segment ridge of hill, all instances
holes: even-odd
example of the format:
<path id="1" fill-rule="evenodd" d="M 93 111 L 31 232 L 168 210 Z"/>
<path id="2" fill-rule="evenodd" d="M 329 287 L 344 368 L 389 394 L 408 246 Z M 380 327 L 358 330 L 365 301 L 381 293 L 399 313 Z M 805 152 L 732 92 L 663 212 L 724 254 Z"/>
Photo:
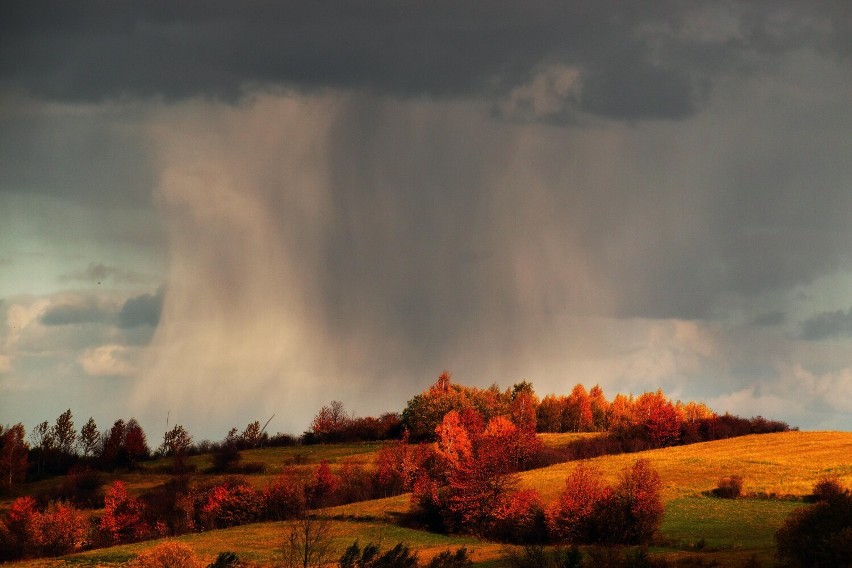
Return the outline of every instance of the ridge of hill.
<path id="1" fill-rule="evenodd" d="M 847 486 L 852 486 L 852 432 L 791 432 L 756 435 L 614 456 L 605 456 L 589 460 L 613 482 L 624 468 L 640 458 L 648 459 L 662 478 L 666 512 L 662 530 L 663 543 L 652 549 L 652 553 L 673 560 L 687 556 L 700 557 L 703 561 L 721 566 L 741 566 L 753 556 L 764 566 L 774 565 L 774 533 L 790 512 L 803 505 L 801 500 L 822 476 L 835 475 Z M 342 550 L 357 538 L 363 543 L 380 540 L 388 547 L 401 540 L 426 558 L 448 547 L 465 546 L 472 550 L 477 566 L 500 567 L 502 546 L 466 536 L 440 535 L 398 526 L 397 518 L 408 509 L 409 495 L 356 503 L 322 510 L 318 514 L 333 520 L 334 548 Z M 288 522 L 268 522 L 182 536 L 175 539 L 190 545 L 205 559 L 212 560 L 218 551 L 229 550 L 263 567 L 280 560 L 279 550 Z M 21 567 L 78 565 L 83 566 L 117 566 L 159 541 L 149 541 L 78 553 L 61 559 L 40 559 L 19 563 Z M 568 462 L 518 474 L 521 484 L 539 491 L 546 503 L 555 498 L 563 488 L 565 477 L 576 465 Z M 726 500 L 706 497 L 706 492 L 716 487 L 720 478 L 729 475 L 743 476 L 746 499 Z M 548 442 L 558 446 L 559 440 L 555 438 Z"/>

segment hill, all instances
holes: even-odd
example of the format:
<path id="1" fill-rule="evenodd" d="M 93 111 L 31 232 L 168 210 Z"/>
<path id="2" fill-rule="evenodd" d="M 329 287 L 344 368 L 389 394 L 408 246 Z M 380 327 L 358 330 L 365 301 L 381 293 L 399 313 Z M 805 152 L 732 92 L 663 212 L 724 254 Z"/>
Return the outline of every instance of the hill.
<path id="1" fill-rule="evenodd" d="M 595 459 L 591 461 L 613 481 L 622 469 L 640 457 L 650 460 L 663 479 L 666 510 L 661 543 L 651 549 L 651 553 L 673 559 L 698 556 L 707 565 L 717 561 L 719 566 L 741 566 L 753 556 L 764 566 L 774 565 L 773 533 L 792 510 L 802 506 L 801 498 L 809 493 L 815 482 L 824 475 L 837 475 L 847 486 L 852 485 L 852 433 L 824 432 L 789 432 L 739 438 Z M 408 508 L 408 496 L 394 497 L 321 510 L 320 515 L 331 520 L 334 546 L 341 551 L 356 538 L 362 542 L 381 541 L 386 547 L 403 540 L 427 558 L 448 547 L 465 546 L 473 549 L 478 566 L 501 566 L 502 546 L 468 537 L 438 535 L 397 526 L 398 516 Z M 271 565 L 279 559 L 279 549 L 287 522 L 256 524 L 178 537 L 210 562 L 219 551 L 232 550 L 246 560 Z M 61 559 L 24 562 L 20 566 L 115 566 L 152 545 L 152 541 L 84 552 Z M 547 502 L 561 491 L 566 476 L 575 464 L 567 463 L 519 474 L 522 485 L 537 489 Z M 722 476 L 738 474 L 744 478 L 746 499 L 724 500 L 706 496 L 707 492 L 715 487 Z M 339 455 L 370 454 L 374 448 L 364 447 L 346 450 L 342 445 L 315 450 Z M 280 450 L 257 450 L 256 458 L 274 462 L 285 457 Z M 551 438 L 547 443 L 557 445 L 566 439 Z"/>

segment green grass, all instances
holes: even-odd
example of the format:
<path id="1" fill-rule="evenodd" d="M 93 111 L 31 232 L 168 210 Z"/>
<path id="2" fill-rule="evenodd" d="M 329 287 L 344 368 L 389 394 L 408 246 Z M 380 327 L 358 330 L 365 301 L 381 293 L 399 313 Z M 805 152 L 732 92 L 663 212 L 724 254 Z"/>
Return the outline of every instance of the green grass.
<path id="1" fill-rule="evenodd" d="M 669 549 L 695 551 L 704 556 L 743 560 L 747 559 L 753 554 L 765 564 L 771 564 L 774 556 L 774 534 L 792 511 L 803 506 L 802 502 L 758 499 L 740 499 L 734 500 L 700 497 L 690 497 L 673 500 L 667 504 L 661 531 L 663 538 L 671 542 Z"/>

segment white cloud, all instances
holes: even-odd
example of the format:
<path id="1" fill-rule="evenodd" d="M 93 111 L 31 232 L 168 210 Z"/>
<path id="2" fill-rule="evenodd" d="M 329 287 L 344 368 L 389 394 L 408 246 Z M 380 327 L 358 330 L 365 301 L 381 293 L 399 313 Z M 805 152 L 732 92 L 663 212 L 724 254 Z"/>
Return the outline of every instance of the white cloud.
<path id="1" fill-rule="evenodd" d="M 94 376 L 117 376 L 130 377 L 135 376 L 138 372 L 137 368 L 130 362 L 135 353 L 134 349 L 122 345 L 112 344 L 89 349 L 79 358 L 79 362 L 87 374 Z"/>

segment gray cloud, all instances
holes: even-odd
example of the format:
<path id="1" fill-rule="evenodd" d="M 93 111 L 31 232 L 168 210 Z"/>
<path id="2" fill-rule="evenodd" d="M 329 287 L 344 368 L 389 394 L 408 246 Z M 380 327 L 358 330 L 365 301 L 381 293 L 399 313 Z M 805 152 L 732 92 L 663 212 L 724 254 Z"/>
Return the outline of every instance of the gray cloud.
<path id="1" fill-rule="evenodd" d="M 48 326 L 60 326 L 92 323 L 103 324 L 112 322 L 115 317 L 114 311 L 105 307 L 99 303 L 95 297 L 79 297 L 72 301 L 68 300 L 45 310 L 39 319 L 42 324 Z"/>
<path id="2" fill-rule="evenodd" d="M 145 294 L 128 299 L 124 304 L 118 314 L 118 318 L 119 326 L 123 328 L 132 328 L 140 326 L 147 326 L 156 327 L 159 323 L 162 306 L 164 289 L 160 288 L 155 295 Z"/>
<path id="3" fill-rule="evenodd" d="M 813 340 L 813 341 L 826 339 L 852 337 L 852 307 L 846 312 L 840 310 L 829 312 L 822 312 L 800 323 L 801 338 L 807 340 Z"/>
<path id="4" fill-rule="evenodd" d="M 753 321 L 752 324 L 760 327 L 772 327 L 779 326 L 786 322 L 787 318 L 787 314 L 783 311 L 777 310 L 758 315 Z"/>
<path id="5" fill-rule="evenodd" d="M 564 118 L 580 112 L 623 119 L 683 118 L 701 107 L 712 84 L 723 70 L 745 69 L 757 59 L 805 44 L 841 51 L 849 46 L 842 38 L 849 23 L 832 15 L 846 13 L 842 4 L 772 3 L 773 20 L 753 16 L 763 12 L 759 3 L 736 3 L 707 8 L 705 3 L 661 2 L 641 6 L 630 3 L 585 3 L 450 1 L 401 6 L 393 0 L 367 3 L 298 1 L 278 2 L 174 2 L 163 1 L 65 4 L 51 1 L 16 0 L 4 3 L 0 17 L 0 78 L 45 97 L 70 100 L 98 100 L 128 96 L 178 98 L 198 96 L 234 101 L 254 87 L 366 89 L 403 96 L 480 96 L 500 98 L 555 63 L 578 68 L 583 79 L 580 96 L 565 96 L 551 116 Z"/>

